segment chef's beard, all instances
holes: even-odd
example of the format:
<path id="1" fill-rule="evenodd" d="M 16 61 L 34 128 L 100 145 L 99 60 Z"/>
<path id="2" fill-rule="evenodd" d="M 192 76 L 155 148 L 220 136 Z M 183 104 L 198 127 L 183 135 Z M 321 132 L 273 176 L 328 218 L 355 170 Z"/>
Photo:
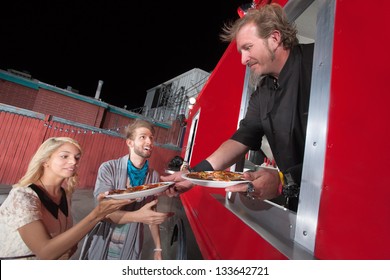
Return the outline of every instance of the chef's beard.
<path id="1" fill-rule="evenodd" d="M 260 82 L 264 76 L 264 75 L 257 74 L 252 72 L 250 72 L 250 74 L 249 83 L 252 88 L 257 88 L 257 87 L 260 83 Z"/>
<path id="2" fill-rule="evenodd" d="M 269 74 L 267 74 L 262 73 L 258 74 L 251 71 L 250 74 L 249 83 L 251 87 L 256 88 L 260 83 L 263 78 Z M 267 42 L 266 46 L 269 53 L 269 57 L 272 62 L 275 60 L 275 51 L 272 51 L 269 47 Z"/>

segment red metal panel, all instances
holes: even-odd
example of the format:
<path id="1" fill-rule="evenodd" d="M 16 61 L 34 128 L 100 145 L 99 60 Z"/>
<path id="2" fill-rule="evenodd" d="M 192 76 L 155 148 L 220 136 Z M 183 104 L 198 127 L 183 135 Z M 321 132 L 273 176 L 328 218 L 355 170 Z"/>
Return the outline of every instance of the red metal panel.
<path id="1" fill-rule="evenodd" d="M 32 157 L 40 143 L 41 139 L 33 134 L 37 133 L 36 127 L 42 125 L 42 120 L 35 119 L 26 117 L 21 117 L 17 118 L 18 122 L 12 127 L 15 133 L 13 137 L 13 147 L 10 147 L 10 150 L 13 150 L 13 162 L 7 165 L 13 176 L 10 178 L 12 182 L 17 182 L 24 173 L 26 171 L 28 163 Z"/>
<path id="2" fill-rule="evenodd" d="M 21 162 L 19 161 L 14 161 L 12 160 L 16 159 L 15 153 L 16 154 L 19 142 L 20 142 L 19 137 L 15 138 L 13 135 L 12 139 L 9 139 L 10 142 L 7 151 L 7 159 L 5 163 L 6 163 L 8 169 L 9 175 L 8 175 L 12 182 L 16 182 L 15 175 L 15 174 L 18 170 L 19 169 L 15 168 L 15 163 Z M 22 118 L 18 118 L 14 117 L 11 123 L 12 125 L 13 126 L 9 129 L 11 130 L 11 129 L 15 132 L 20 136 L 21 131 L 19 126 L 22 120 Z"/>
<path id="3" fill-rule="evenodd" d="M 225 195 L 225 191 L 221 189 L 196 187 L 188 193 L 182 195 L 182 202 L 204 259 L 287 259 L 283 255 L 222 205 L 210 194 L 215 193 Z M 200 110 L 199 119 L 191 161 L 192 166 L 209 155 L 223 142 L 228 139 L 237 128 L 242 95 L 245 72 L 245 68 L 240 62 L 240 56 L 237 51 L 235 43 L 231 43 L 211 75 L 199 96 L 196 104 L 190 114 L 188 124 L 190 125 L 194 114 Z M 185 138 L 188 142 L 188 136 L 191 129 L 188 127 Z M 186 155 L 184 149 L 182 156 Z"/>
<path id="4" fill-rule="evenodd" d="M 390 60 L 388 45 L 383 42 L 383 32 L 389 28 L 388 15 L 390 2 L 384 1 L 368 2 L 364 0 L 357 0 L 352 3 L 348 1 L 337 1 L 336 5 L 335 28 L 329 121 L 324 180 L 318 224 L 315 255 L 321 259 L 390 259 L 390 221 L 389 217 L 390 205 L 388 198 L 390 194 L 387 172 L 390 160 L 390 149 L 388 143 L 390 136 L 390 127 L 387 116 L 390 102 L 389 90 L 386 82 L 388 77 Z"/>
<path id="5" fill-rule="evenodd" d="M 15 118 L 15 115 L 6 113 L 7 112 L 0 112 L 0 123 L 1 127 L 0 132 L 1 133 L 0 138 L 0 166 L 3 168 L 0 168 L 0 178 L 3 178 L 7 172 L 5 165 L 7 165 L 9 161 L 9 154 L 10 150 L 9 147 L 11 142 L 12 144 L 12 139 L 13 134 L 10 129 L 12 126 L 13 122 Z"/>
<path id="6" fill-rule="evenodd" d="M 79 142 L 82 148 L 83 152 L 82 157 L 80 161 L 79 173 L 80 183 L 79 188 L 93 188 L 96 178 L 97 170 L 99 166 L 98 159 L 104 146 L 95 144 L 96 136 L 89 134 L 92 132 L 86 133 L 82 132 L 75 134 L 74 138 Z"/>
<path id="7" fill-rule="evenodd" d="M 210 188 L 196 187 L 181 196 L 181 199 L 193 232 L 197 241 L 200 250 L 204 259 L 266 259 L 283 260 L 287 258 L 268 243 L 227 209 L 211 195 L 212 192 Z M 225 191 L 221 189 L 212 191 L 224 195 Z"/>
<path id="8" fill-rule="evenodd" d="M 39 145 L 41 140 L 38 136 L 36 128 L 42 120 L 22 116 L 15 114 L 10 114 L 5 112 L 1 112 L 1 132 L 0 148 L 2 152 L 0 156 L 0 178 L 2 184 L 13 184 L 17 182 L 26 170 L 28 162 Z M 34 134 L 34 138 L 30 136 Z"/>
<path id="9" fill-rule="evenodd" d="M 93 188 L 94 186 L 98 169 L 101 163 L 107 160 L 117 158 L 128 153 L 128 149 L 123 138 L 109 135 L 54 121 L 48 121 L 49 116 L 43 120 L 8 112 L 0 111 L 0 151 L 0 184 L 13 184 L 17 182 L 25 172 L 29 161 L 41 143 L 51 137 L 67 136 L 76 139 L 80 144 L 83 150 L 83 155 L 80 164 L 79 174 L 80 182 L 80 188 Z M 156 146 L 150 161 L 152 167 L 156 169 L 162 175 L 168 163 L 172 158 L 180 153 L 179 151 L 167 149 L 163 147 Z"/>

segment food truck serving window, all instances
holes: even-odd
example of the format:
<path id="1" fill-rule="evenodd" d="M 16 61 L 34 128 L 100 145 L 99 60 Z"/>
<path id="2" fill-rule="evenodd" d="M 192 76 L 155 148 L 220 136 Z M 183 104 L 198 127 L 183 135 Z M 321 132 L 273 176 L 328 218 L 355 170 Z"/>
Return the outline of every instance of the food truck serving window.
<path id="1" fill-rule="evenodd" d="M 228 193 L 224 204 L 243 221 L 288 257 L 301 259 L 312 258 L 314 247 L 324 162 L 327 120 L 329 97 L 330 71 L 332 52 L 335 0 L 320 1 L 306 0 L 288 1 L 284 8 L 290 20 L 295 21 L 298 31 L 298 37 L 301 43 L 315 43 L 308 123 L 301 186 L 297 213 L 284 207 L 285 200 L 280 198 L 272 200 L 251 200 L 239 193 Z M 264 156 L 272 161 L 273 157 L 265 138 L 262 142 L 262 147 L 260 151 L 251 151 L 247 154 L 244 165 L 236 165 L 236 170 L 249 169 L 258 169 L 264 161 Z M 240 119 L 244 117 L 250 95 L 253 90 L 248 84 L 249 72 L 247 68 L 243 93 Z M 315 65 L 322 65 L 316 68 Z"/>

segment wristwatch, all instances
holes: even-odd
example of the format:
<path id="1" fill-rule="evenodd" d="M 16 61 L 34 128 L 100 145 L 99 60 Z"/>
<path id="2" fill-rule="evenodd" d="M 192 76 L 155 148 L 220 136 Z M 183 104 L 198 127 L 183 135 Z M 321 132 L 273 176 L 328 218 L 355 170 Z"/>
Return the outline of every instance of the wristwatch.
<path id="1" fill-rule="evenodd" d="M 287 198 L 288 198 L 299 197 L 300 187 L 298 184 L 296 184 L 293 178 L 289 172 L 283 174 L 284 176 L 284 185 L 282 191 L 283 195 Z"/>

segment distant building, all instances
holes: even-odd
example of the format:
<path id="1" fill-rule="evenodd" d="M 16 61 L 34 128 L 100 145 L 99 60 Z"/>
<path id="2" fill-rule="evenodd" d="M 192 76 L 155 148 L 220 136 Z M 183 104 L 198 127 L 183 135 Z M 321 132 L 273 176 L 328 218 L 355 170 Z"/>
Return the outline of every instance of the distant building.
<path id="1" fill-rule="evenodd" d="M 132 120 L 139 118 L 147 119 L 155 124 L 159 129 L 157 139 L 159 143 L 173 145 L 181 147 L 182 141 L 185 131 L 185 123 L 188 113 L 190 101 L 194 101 L 209 77 L 209 73 L 199 69 L 195 68 L 147 91 L 145 106 L 139 110 L 115 107 L 99 99 L 100 89 L 99 86 L 95 98 L 79 94 L 79 91 L 69 86 L 65 89 L 45 83 L 33 78 L 30 73 L 9 69 L 5 71 L 0 69 L 0 103 L 9 105 L 61 118 L 89 126 L 121 133 L 123 128 Z M 102 81 L 98 81 L 101 88 Z"/>
<path id="2" fill-rule="evenodd" d="M 99 97 L 100 89 L 98 88 L 95 98 L 93 98 L 79 94 L 79 91 L 69 86 L 64 90 L 53 85 L 44 83 L 32 78 L 30 73 L 18 71 L 13 69 L 4 70 L 0 70 L 0 80 L 16 83 L 12 86 L 4 84 L 0 85 L 0 103 L 3 103 L 47 114 L 50 114 L 91 125 L 99 127 L 116 127 L 121 126 L 117 122 L 104 124 L 103 114 L 95 112 L 99 107 L 110 112 L 130 114 L 136 118 L 141 117 L 145 117 L 159 123 L 170 125 L 176 120 L 184 120 L 187 116 L 191 102 L 195 102 L 196 98 L 209 78 L 210 73 L 198 68 L 193 69 L 154 87 L 148 90 L 144 104 L 144 107 L 135 109 L 119 108 L 101 101 Z M 76 112 L 64 112 L 64 98 L 69 102 L 80 101 L 76 103 L 84 109 L 73 106 L 65 107 L 68 109 L 73 107 Z M 90 109 L 90 120 L 86 110 L 91 103 L 94 107 Z M 83 111 L 82 118 L 76 113 Z M 96 113 L 102 119 L 96 120 Z M 102 81 L 98 81 L 101 87 Z M 23 86 L 18 88 L 16 85 Z"/>
<path id="3" fill-rule="evenodd" d="M 211 74 L 198 68 L 195 68 L 178 76 L 157 86 L 147 90 L 147 94 L 142 112 L 142 115 L 164 123 L 172 123 L 174 120 L 186 118 L 191 102 L 195 102 L 195 99 L 198 95 L 207 81 L 210 75 Z"/>

